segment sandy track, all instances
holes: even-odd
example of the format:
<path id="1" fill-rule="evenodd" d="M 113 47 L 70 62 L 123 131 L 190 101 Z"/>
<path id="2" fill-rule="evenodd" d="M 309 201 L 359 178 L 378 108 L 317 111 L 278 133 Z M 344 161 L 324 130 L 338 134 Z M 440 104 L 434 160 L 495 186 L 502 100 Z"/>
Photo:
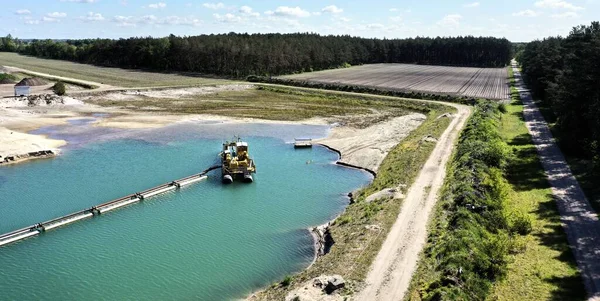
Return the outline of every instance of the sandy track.
<path id="1" fill-rule="evenodd" d="M 512 62 L 517 85 L 524 107 L 524 117 L 526 125 L 537 149 L 539 157 L 545 171 L 561 216 L 561 221 L 584 282 L 590 300 L 600 300 L 600 222 L 597 214 L 593 209 L 570 169 L 564 157 L 555 142 L 548 126 L 539 110 L 533 101 L 532 97 L 522 81 L 521 74 Z"/>
<path id="2" fill-rule="evenodd" d="M 85 85 L 97 86 L 98 88 L 93 91 L 101 90 L 105 90 L 115 88 L 112 86 L 103 84 L 95 82 L 77 79 L 65 77 L 57 76 L 49 74 L 37 72 L 32 71 L 20 68 L 8 66 L 3 66 L 6 71 L 13 72 L 20 72 L 37 76 L 54 80 L 59 80 L 68 81 Z"/>
<path id="3" fill-rule="evenodd" d="M 451 123 L 441 136 L 435 148 L 419 174 L 415 182 L 410 188 L 403 202 L 401 210 L 379 253 L 375 259 L 367 276 L 365 288 L 357 294 L 354 300 L 401 300 L 408 288 L 413 273 L 416 269 L 419 255 L 425 244 L 427 236 L 427 225 L 430 214 L 438 197 L 438 192 L 442 186 L 446 173 L 446 165 L 450 158 L 457 138 L 471 113 L 471 108 L 467 106 L 445 103 L 456 107 L 458 111 Z"/>

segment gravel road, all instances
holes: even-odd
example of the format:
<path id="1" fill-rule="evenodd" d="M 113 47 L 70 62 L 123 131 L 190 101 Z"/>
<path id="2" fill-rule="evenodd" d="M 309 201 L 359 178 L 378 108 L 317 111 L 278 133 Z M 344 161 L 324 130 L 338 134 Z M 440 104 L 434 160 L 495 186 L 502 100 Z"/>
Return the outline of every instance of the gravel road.
<path id="1" fill-rule="evenodd" d="M 458 111 L 451 123 L 441 136 L 433 151 L 414 183 L 410 188 L 405 199 L 398 217 L 371 267 L 366 280 L 366 287 L 356 295 L 355 300 L 379 301 L 384 300 L 401 300 L 407 290 L 413 273 L 416 269 L 419 255 L 425 244 L 427 236 L 427 222 L 438 197 L 439 190 L 443 184 L 446 173 L 446 165 L 453 151 L 456 140 L 471 112 L 471 107 L 456 104 L 444 103 L 456 107 Z"/>
<path id="2" fill-rule="evenodd" d="M 517 85 L 524 107 L 524 118 L 528 129 L 536 146 L 540 159 L 547 176 L 561 216 L 561 221 L 566 232 L 570 246 L 573 252 L 590 300 L 600 300 L 600 224 L 598 216 L 591 206 L 574 176 L 559 148 L 555 142 L 545 120 L 534 102 L 531 95 L 522 81 L 521 75 L 514 61 L 513 68 Z"/>

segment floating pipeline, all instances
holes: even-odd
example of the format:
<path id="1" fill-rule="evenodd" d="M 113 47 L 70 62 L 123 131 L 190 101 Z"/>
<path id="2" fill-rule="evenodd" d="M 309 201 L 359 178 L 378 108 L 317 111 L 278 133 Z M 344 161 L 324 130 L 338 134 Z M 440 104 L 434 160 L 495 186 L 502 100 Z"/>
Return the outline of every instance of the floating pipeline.
<path id="1" fill-rule="evenodd" d="M 86 219 L 101 215 L 110 211 L 130 205 L 160 194 L 166 193 L 203 180 L 207 178 L 207 174 L 211 171 L 220 168 L 220 166 L 213 166 L 200 173 L 151 188 L 147 190 L 116 199 L 96 206 L 47 221 L 16 230 L 0 235 L 0 247 L 6 245 L 37 235 L 43 232 L 74 223 Z"/>

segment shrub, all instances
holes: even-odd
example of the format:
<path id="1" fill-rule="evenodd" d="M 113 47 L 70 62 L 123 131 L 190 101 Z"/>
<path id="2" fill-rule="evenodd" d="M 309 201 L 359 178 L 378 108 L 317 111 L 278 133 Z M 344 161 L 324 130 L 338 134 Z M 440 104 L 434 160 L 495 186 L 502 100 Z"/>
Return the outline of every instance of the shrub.
<path id="1" fill-rule="evenodd" d="M 532 222 L 531 218 L 528 214 L 524 213 L 519 213 L 521 214 L 515 214 L 511 219 L 511 224 L 510 228 L 511 232 L 520 234 L 521 235 L 525 235 L 529 234 L 532 230 Z"/>
<path id="2" fill-rule="evenodd" d="M 335 224 L 340 225 L 342 225 L 347 224 L 352 222 L 353 220 L 352 216 L 348 215 L 344 215 L 335 220 Z"/>
<path id="3" fill-rule="evenodd" d="M 509 230 L 522 231 L 527 229 L 527 220 L 523 218 L 516 218 L 509 220 L 505 207 L 508 197 L 508 185 L 503 175 L 503 169 L 510 159 L 511 151 L 499 134 L 497 126 L 500 116 L 500 107 L 492 102 L 486 101 L 477 103 L 473 113 L 459 139 L 455 155 L 450 163 L 447 180 L 440 196 L 442 217 L 438 219 L 428 239 L 429 243 L 425 250 L 425 265 L 433 269 L 431 279 L 426 280 L 419 292 L 422 300 L 485 300 L 494 282 L 505 275 L 507 266 L 507 255 L 516 249 Z"/>
<path id="4" fill-rule="evenodd" d="M 287 276 L 282 280 L 280 284 L 282 284 L 280 285 L 286 287 L 290 285 L 292 281 L 292 277 L 288 275 L 289 276 Z"/>
<path id="5" fill-rule="evenodd" d="M 507 109 L 506 104 L 502 103 L 500 105 L 499 103 L 498 109 L 501 113 L 506 114 L 508 112 Z"/>
<path id="6" fill-rule="evenodd" d="M 65 84 L 61 81 L 58 81 L 52 88 L 53 90 L 56 94 L 61 96 L 66 94 L 66 88 Z"/>

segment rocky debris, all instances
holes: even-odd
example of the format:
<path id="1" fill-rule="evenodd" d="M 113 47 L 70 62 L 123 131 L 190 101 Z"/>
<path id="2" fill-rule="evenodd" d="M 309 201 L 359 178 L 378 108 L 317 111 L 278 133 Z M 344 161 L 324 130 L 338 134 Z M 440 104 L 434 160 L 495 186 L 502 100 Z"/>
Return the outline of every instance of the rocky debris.
<path id="1" fill-rule="evenodd" d="M 335 243 L 335 242 L 330 232 L 330 223 L 326 223 L 326 224 L 312 228 L 312 232 L 315 237 L 315 242 L 316 246 L 317 256 L 323 256 L 329 253 L 331 248 Z"/>
<path id="2" fill-rule="evenodd" d="M 30 95 L 26 97 L 21 97 L 20 100 L 23 101 L 27 101 L 27 105 L 31 107 L 43 105 L 64 104 L 64 100 L 63 97 L 52 94 L 46 94 L 42 95 Z"/>
<path id="3" fill-rule="evenodd" d="M 380 191 L 372 194 L 368 196 L 365 200 L 367 202 L 371 202 L 383 199 L 391 198 L 394 199 L 402 199 L 405 197 L 401 190 L 407 186 L 402 184 L 395 188 L 387 188 L 383 189 Z"/>
<path id="4" fill-rule="evenodd" d="M 365 228 L 366 229 L 370 231 L 380 231 L 382 229 L 380 225 L 366 225 Z"/>
<path id="5" fill-rule="evenodd" d="M 12 155 L 6 156 L 4 157 L 0 155 L 0 165 L 3 164 L 13 163 L 24 159 L 33 158 L 38 158 L 51 157 L 55 155 L 55 153 L 51 150 L 41 150 L 43 151 L 30 152 L 26 154 L 20 155 Z"/>
<path id="6" fill-rule="evenodd" d="M 446 113 L 444 114 L 443 114 L 437 117 L 436 119 L 445 118 L 453 118 L 454 116 L 454 115 L 450 113 Z"/>
<path id="7" fill-rule="evenodd" d="M 426 142 L 428 142 L 437 143 L 438 139 L 430 135 L 429 135 L 425 136 L 425 137 L 421 139 L 421 141 Z"/>
<path id="8" fill-rule="evenodd" d="M 289 301 L 325 301 L 342 300 L 345 298 L 337 293 L 337 291 L 345 287 L 346 282 L 341 275 L 332 275 L 330 276 L 321 276 L 308 281 L 299 288 L 289 293 L 284 300 Z"/>

